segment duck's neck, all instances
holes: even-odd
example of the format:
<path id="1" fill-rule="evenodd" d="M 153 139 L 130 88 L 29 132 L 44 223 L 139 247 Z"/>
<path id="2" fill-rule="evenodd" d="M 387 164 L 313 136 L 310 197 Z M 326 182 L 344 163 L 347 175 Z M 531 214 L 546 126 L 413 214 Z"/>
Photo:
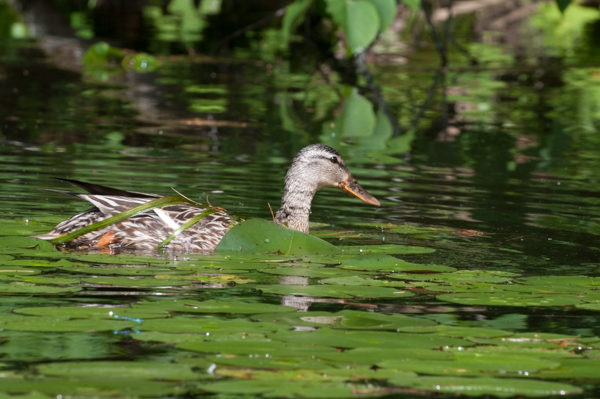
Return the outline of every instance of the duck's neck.
<path id="1" fill-rule="evenodd" d="M 285 187 L 280 207 L 275 216 L 275 222 L 301 232 L 309 234 L 309 218 L 312 200 L 318 189 L 316 185 L 307 181 L 293 166 L 288 172 L 285 179 Z"/>

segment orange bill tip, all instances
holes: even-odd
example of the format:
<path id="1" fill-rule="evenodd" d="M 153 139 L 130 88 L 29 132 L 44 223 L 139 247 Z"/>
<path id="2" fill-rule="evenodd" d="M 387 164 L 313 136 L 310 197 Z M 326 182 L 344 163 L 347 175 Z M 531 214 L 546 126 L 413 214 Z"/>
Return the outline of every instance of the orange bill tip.
<path id="1" fill-rule="evenodd" d="M 355 196 L 365 202 L 377 206 L 381 206 L 378 200 L 361 187 L 359 183 L 351 176 L 347 180 L 342 182 L 338 184 L 338 188 L 343 191 Z"/>

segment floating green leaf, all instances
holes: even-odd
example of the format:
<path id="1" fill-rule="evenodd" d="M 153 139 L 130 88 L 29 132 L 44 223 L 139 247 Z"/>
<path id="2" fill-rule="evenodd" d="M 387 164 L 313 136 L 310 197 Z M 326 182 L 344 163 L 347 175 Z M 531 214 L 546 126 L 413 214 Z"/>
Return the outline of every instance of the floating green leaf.
<path id="1" fill-rule="evenodd" d="M 189 366 L 165 363 L 158 363 L 135 361 L 95 361 L 93 362 L 66 362 L 41 365 L 37 367 L 40 373 L 53 376 L 78 377 L 119 378 L 125 377 L 135 379 L 180 380 L 192 380 L 197 379 L 199 375 L 191 371 Z"/>
<path id="2" fill-rule="evenodd" d="M 268 294 L 302 296 L 321 298 L 360 298 L 364 299 L 379 298 L 396 298 L 413 296 L 414 294 L 408 291 L 389 288 L 362 286 L 343 286 L 321 285 L 309 285 L 305 286 L 301 285 L 267 285 L 262 286 L 256 286 L 256 289 Z"/>
<path id="3" fill-rule="evenodd" d="M 258 321 L 272 321 L 281 324 L 285 323 L 291 326 L 319 326 L 326 325 L 332 328 L 377 330 L 393 330 L 413 328 L 418 331 L 419 328 L 424 328 L 436 325 L 433 321 L 398 314 L 394 315 L 387 315 L 379 313 L 365 312 L 349 310 L 344 310 L 336 313 L 324 312 L 317 312 L 262 314 L 253 316 L 252 319 Z"/>
<path id="4" fill-rule="evenodd" d="M 531 397 L 545 397 L 559 395 L 573 394 L 582 393 L 581 389 L 567 384 L 535 380 L 484 377 L 480 378 L 445 377 L 431 376 L 427 377 L 422 376 L 414 378 L 394 378 L 390 379 L 391 383 L 399 386 L 441 393 L 460 394 L 470 396 L 475 396 L 490 395 L 502 397 L 509 397 L 521 395 Z"/>
<path id="5" fill-rule="evenodd" d="M 235 226 L 226 234 L 217 247 L 215 251 L 217 253 L 241 252 L 251 254 L 257 253 L 268 254 L 278 253 L 278 254 L 295 256 L 307 254 L 327 255 L 340 254 L 341 250 L 323 240 L 300 232 L 277 225 L 262 219 L 251 219 L 239 224 Z"/>
<path id="6" fill-rule="evenodd" d="M 134 309 L 170 312 L 204 313 L 227 314 L 249 314 L 296 311 L 296 309 L 291 307 L 258 302 L 252 302 L 213 300 L 201 301 L 187 300 L 184 299 L 180 300 L 169 300 L 154 302 L 143 302 L 133 305 Z"/>
<path id="7" fill-rule="evenodd" d="M 496 292 L 494 293 L 486 293 L 486 295 L 478 295 L 473 293 L 465 294 L 461 293 L 457 294 L 451 294 L 439 295 L 436 297 L 440 300 L 468 305 L 497 306 L 566 306 L 578 304 L 582 301 L 575 296 L 561 295 L 536 295 L 514 292 Z"/>
<path id="8" fill-rule="evenodd" d="M 364 256 L 356 257 L 345 261 L 339 266 L 341 269 L 361 271 L 397 272 L 418 272 L 429 273 L 451 271 L 456 269 L 447 266 L 429 265 L 425 265 L 410 263 L 388 255 L 366 255 Z"/>
<path id="9" fill-rule="evenodd" d="M 34 307 L 15 309 L 15 313 L 19 314 L 52 317 L 68 319 L 125 319 L 123 320 L 135 319 L 162 318 L 166 316 L 164 311 L 154 311 L 146 309 L 142 310 L 125 307 L 99 307 L 65 306 L 61 307 L 51 306 L 45 307 Z"/>

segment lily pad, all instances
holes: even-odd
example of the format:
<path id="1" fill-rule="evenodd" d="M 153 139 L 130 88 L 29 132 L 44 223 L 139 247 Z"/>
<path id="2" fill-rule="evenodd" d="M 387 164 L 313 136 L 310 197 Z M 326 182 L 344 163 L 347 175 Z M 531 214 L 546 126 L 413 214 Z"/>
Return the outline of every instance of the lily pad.
<path id="1" fill-rule="evenodd" d="M 258 302 L 226 301 L 208 300 L 206 301 L 182 300 L 177 300 L 152 302 L 148 301 L 131 305 L 135 309 L 154 311 L 174 312 L 197 313 L 230 314 L 254 314 L 261 313 L 292 312 L 298 310 L 292 307 Z"/>
<path id="2" fill-rule="evenodd" d="M 4 253 L 8 248 L 19 249 L 25 249 L 33 251 L 31 252 L 40 251 L 53 251 L 57 252 L 53 245 L 43 240 L 35 238 L 18 236 L 15 237 L 8 236 L 4 237 L 0 237 L 0 248 L 2 248 Z M 15 251 L 18 252 L 23 252 L 21 251 Z"/>
<path id="3" fill-rule="evenodd" d="M 139 277 L 97 277 L 93 278 L 87 278 L 82 280 L 84 283 L 103 286 L 122 287 L 162 287 L 181 286 L 192 285 L 191 281 L 184 280 L 168 279 L 147 278 Z"/>
<path id="4" fill-rule="evenodd" d="M 339 266 L 341 269 L 361 271 L 397 272 L 420 272 L 424 273 L 431 272 L 431 273 L 452 271 L 456 269 L 447 266 L 425 265 L 410 263 L 393 257 L 388 255 L 367 255 L 363 256 L 357 257 L 345 261 Z"/>
<path id="5" fill-rule="evenodd" d="M 124 377 L 118 378 L 99 378 L 92 375 L 85 378 L 53 377 L 24 377 L 2 378 L 2 389 L 7 392 L 16 393 L 26 393 L 37 392 L 51 394 L 55 399 L 57 395 L 84 397 L 95 396 L 93 397 L 136 396 L 172 396 L 186 392 L 181 383 L 156 381 L 149 381 L 145 379 L 136 379 Z"/>
<path id="6" fill-rule="evenodd" d="M 529 295 L 525 293 L 513 292 L 501 292 L 497 293 L 486 293 L 486 295 L 470 294 L 463 293 L 457 294 L 450 294 L 438 295 L 437 299 L 444 301 L 468 305 L 495 306 L 546 306 L 569 306 L 581 303 L 580 299 L 574 296 L 562 295 L 543 295 L 537 294 L 533 295 Z"/>
<path id="7" fill-rule="evenodd" d="M 353 329 L 384 330 L 395 330 L 418 326 L 423 327 L 435 325 L 435 322 L 421 318 L 417 318 L 399 314 L 389 315 L 379 313 L 355 311 L 351 310 L 344 310 L 336 313 L 324 312 L 310 312 L 278 314 L 261 314 L 252 316 L 252 319 L 258 321 L 271 321 L 280 324 L 289 324 L 290 326 L 328 326 L 332 328 Z"/>
<path id="8" fill-rule="evenodd" d="M 165 318 L 164 312 L 154 312 L 146 309 L 142 310 L 125 307 L 115 307 L 65 306 L 63 307 L 32 307 L 15 309 L 14 312 L 18 314 L 52 317 L 70 319 L 123 319 L 125 320 L 132 319 Z"/>
<path id="9" fill-rule="evenodd" d="M 391 378 L 390 383 L 403 387 L 442 393 L 460 394 L 470 396 L 476 396 L 489 395 L 501 397 L 510 397 L 520 395 L 530 397 L 546 397 L 558 395 L 574 394 L 581 393 L 581 389 L 568 384 L 553 382 L 534 380 L 483 377 L 477 378 L 455 377 L 422 376 L 414 378 Z"/>
<path id="10" fill-rule="evenodd" d="M 324 267 L 320 265 L 315 265 L 308 267 L 303 267 L 281 266 L 276 268 L 264 269 L 260 271 L 264 273 L 277 275 L 311 277 L 317 278 L 337 276 L 347 276 L 354 273 L 341 270 L 337 268 L 329 267 Z"/>
<path id="11" fill-rule="evenodd" d="M 399 333 L 376 331 L 346 331 L 324 327 L 316 331 L 307 332 L 301 331 L 278 331 L 268 336 L 274 340 L 297 344 L 309 343 L 318 345 L 329 346 L 337 348 L 378 348 L 397 349 L 401 348 L 420 349 L 428 349 L 457 346 L 465 347 L 474 345 L 474 343 L 459 338 L 445 337 L 435 334 L 421 334 Z"/>
<path id="12" fill-rule="evenodd" d="M 18 331 L 60 332 L 75 332 L 118 331 L 124 329 L 135 327 L 137 323 L 129 321 L 86 319 L 71 320 L 55 317 L 13 316 L 11 317 L 0 317 L 0 328 L 5 330 Z"/>
<path id="13" fill-rule="evenodd" d="M 215 250 L 216 253 L 241 252 L 252 254 L 254 253 L 271 254 L 275 253 L 294 256 L 308 254 L 337 254 L 342 252 L 339 249 L 323 240 L 300 232 L 277 225 L 262 219 L 250 219 L 233 227 L 223 238 Z"/>
<path id="14" fill-rule="evenodd" d="M 321 285 L 261 285 L 254 288 L 268 294 L 299 296 L 315 297 L 319 298 L 323 297 L 334 298 L 360 298 L 364 299 L 377 298 L 397 298 L 414 296 L 414 294 L 408 291 L 381 287 L 357 286 L 343 286 Z"/>
<path id="15" fill-rule="evenodd" d="M 198 379 L 199 375 L 191 370 L 189 366 L 167 363 L 157 363 L 134 361 L 94 361 L 92 362 L 65 362 L 39 365 L 37 368 L 39 372 L 46 375 L 59 376 L 63 376 L 71 378 L 76 377 L 120 378 L 127 375 L 127 378 L 138 379 L 177 380 L 193 380 Z"/>
<path id="16" fill-rule="evenodd" d="M 61 287 L 35 284 L 24 282 L 17 281 L 6 284 L 0 284 L 0 293 L 25 294 L 46 294 L 67 293 L 71 293 L 76 292 L 81 290 L 81 288 L 72 286 L 70 287 Z"/>
<path id="17" fill-rule="evenodd" d="M 359 255 L 382 254 L 398 255 L 419 254 L 426 254 L 435 252 L 435 249 L 431 248 L 414 246 L 408 246 L 392 244 L 385 245 L 374 245 L 352 246 L 336 246 L 346 255 Z"/>
<path id="18" fill-rule="evenodd" d="M 416 333 L 435 333 L 443 336 L 468 338 L 473 337 L 493 338 L 500 337 L 508 337 L 513 335 L 512 332 L 504 330 L 497 330 L 489 328 L 467 327 L 457 327 L 442 325 L 436 325 L 438 326 L 414 327 L 400 327 L 398 331 Z"/>
<path id="19" fill-rule="evenodd" d="M 489 353 L 485 354 L 466 351 L 454 352 L 454 358 L 435 361 L 431 361 L 408 357 L 384 360 L 378 363 L 379 367 L 397 369 L 431 375 L 489 376 L 510 377 L 526 376 L 544 369 L 552 369 L 558 367 L 560 363 L 546 359 L 541 359 L 526 355 L 519 355 L 503 353 Z"/>

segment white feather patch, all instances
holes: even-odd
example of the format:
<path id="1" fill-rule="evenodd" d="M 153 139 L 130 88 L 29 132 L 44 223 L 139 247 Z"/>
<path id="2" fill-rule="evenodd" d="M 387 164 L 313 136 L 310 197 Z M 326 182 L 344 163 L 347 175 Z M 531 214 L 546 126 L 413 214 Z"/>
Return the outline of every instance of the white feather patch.
<path id="1" fill-rule="evenodd" d="M 162 221 L 174 231 L 178 229 L 179 228 L 179 224 L 170 217 L 166 212 L 159 208 L 152 209 L 159 217 Z"/>

